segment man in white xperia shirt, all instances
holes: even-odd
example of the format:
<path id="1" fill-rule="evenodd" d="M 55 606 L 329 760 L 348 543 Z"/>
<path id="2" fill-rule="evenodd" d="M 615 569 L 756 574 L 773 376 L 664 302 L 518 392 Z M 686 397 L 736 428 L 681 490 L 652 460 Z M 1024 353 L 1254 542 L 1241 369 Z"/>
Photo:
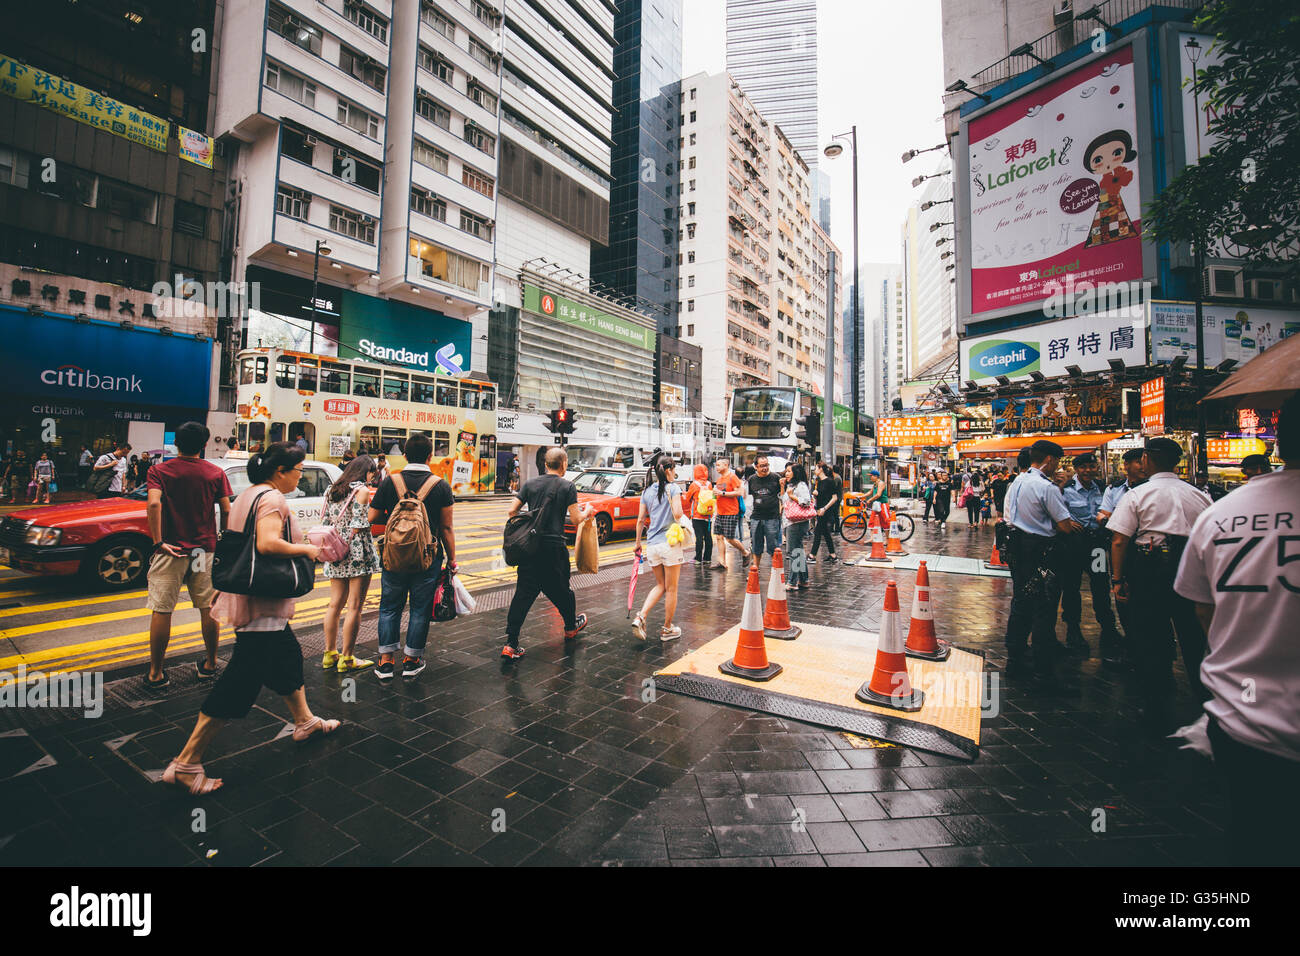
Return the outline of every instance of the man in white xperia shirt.
<path id="1" fill-rule="evenodd" d="M 1201 679 L 1210 697 L 1204 704 L 1215 763 L 1225 782 L 1229 800 L 1229 853 L 1235 863 L 1294 866 L 1300 859 L 1300 817 L 1291 810 L 1300 802 L 1300 395 L 1282 407 L 1276 440 L 1285 468 L 1256 477 L 1203 512 L 1191 530 L 1175 582 L 1175 591 L 1193 603 L 1208 632 L 1208 653 L 1201 666 Z"/>

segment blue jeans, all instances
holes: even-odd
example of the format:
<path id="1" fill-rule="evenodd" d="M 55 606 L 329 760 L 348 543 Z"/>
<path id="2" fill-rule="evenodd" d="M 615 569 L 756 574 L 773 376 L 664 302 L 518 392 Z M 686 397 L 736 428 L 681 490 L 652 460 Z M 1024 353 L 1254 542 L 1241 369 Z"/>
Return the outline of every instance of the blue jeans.
<path id="1" fill-rule="evenodd" d="M 804 543 L 808 535 L 809 521 L 791 522 L 786 529 L 786 549 L 783 556 L 786 569 L 786 577 L 789 584 L 808 583 L 808 576 L 806 554 L 804 550 Z"/>
<path id="2" fill-rule="evenodd" d="M 379 637 L 379 653 L 384 654 L 395 654 L 400 647 L 400 628 L 402 613 L 409 596 L 410 612 L 404 653 L 411 657 L 423 657 L 431 621 L 433 600 L 441 570 L 436 560 L 427 570 L 418 572 L 398 572 L 383 570 L 381 577 L 381 597 L 378 627 Z"/>
<path id="3" fill-rule="evenodd" d="M 780 517 L 768 519 L 753 518 L 750 523 L 752 546 L 752 553 L 761 554 L 765 549 L 768 554 L 774 554 L 781 543 Z"/>

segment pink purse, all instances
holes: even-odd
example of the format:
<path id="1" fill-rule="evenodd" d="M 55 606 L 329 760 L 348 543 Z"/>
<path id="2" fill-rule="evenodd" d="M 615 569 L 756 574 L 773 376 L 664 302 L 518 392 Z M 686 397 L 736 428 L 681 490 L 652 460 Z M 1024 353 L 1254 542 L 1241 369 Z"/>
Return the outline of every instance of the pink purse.
<path id="1" fill-rule="evenodd" d="M 787 520 L 791 522 L 798 522 L 811 520 L 817 516 L 817 509 L 811 505 L 802 505 L 792 499 L 787 502 L 784 511 L 784 515 Z"/>
<path id="2" fill-rule="evenodd" d="M 320 549 L 322 559 L 328 562 L 338 562 L 350 553 L 350 543 L 344 539 L 335 525 L 320 524 L 309 528 L 305 534 L 307 541 Z M 355 489 L 344 502 L 340 510 L 340 516 L 346 514 L 356 494 Z"/>

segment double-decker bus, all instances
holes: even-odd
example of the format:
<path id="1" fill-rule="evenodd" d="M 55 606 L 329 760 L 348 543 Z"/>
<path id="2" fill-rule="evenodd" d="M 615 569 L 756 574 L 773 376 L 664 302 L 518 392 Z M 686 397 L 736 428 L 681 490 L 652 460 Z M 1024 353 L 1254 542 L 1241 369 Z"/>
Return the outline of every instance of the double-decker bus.
<path id="1" fill-rule="evenodd" d="M 692 463 L 710 463 L 726 451 L 725 428 L 723 424 L 703 417 L 665 418 L 664 438 L 667 450 L 671 452 L 680 460 Z"/>
<path id="2" fill-rule="evenodd" d="M 744 467 L 761 455 L 774 456 L 793 461 L 807 450 L 807 445 L 798 441 L 796 420 L 815 410 L 824 415 L 824 399 L 796 386 L 757 386 L 734 389 L 731 395 L 726 450 L 734 467 Z M 851 456 L 853 441 L 853 411 L 846 407 L 832 402 L 834 410 L 834 434 L 836 459 Z M 827 451 L 819 448 L 819 454 L 826 458 Z"/>
<path id="3" fill-rule="evenodd" d="M 409 368 L 270 348 L 251 348 L 237 354 L 237 438 L 250 453 L 272 442 L 307 439 L 310 458 L 338 463 L 348 449 L 358 454 L 382 454 L 399 459 L 389 467 L 401 467 L 406 438 L 421 431 L 434 441 L 430 470 L 449 482 L 456 496 L 492 492 L 496 476 L 496 386 L 492 382 L 450 377 Z"/>

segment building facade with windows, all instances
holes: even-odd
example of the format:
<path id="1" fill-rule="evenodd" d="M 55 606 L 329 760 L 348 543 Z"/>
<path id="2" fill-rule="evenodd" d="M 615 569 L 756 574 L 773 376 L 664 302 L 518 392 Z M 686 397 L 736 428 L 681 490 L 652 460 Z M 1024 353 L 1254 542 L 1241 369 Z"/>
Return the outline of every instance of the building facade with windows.
<path id="1" fill-rule="evenodd" d="M 682 312 L 671 333 L 700 346 L 706 374 L 702 384 L 702 411 L 711 418 L 725 420 L 727 395 L 733 388 L 772 384 L 796 384 L 820 394 L 824 386 L 826 353 L 825 340 L 829 252 L 834 248 L 812 213 L 809 169 L 784 133 L 764 118 L 734 79 L 725 73 L 700 73 L 682 80 L 685 107 L 680 164 L 684 185 L 679 232 Z M 842 321 L 836 337 L 844 341 Z"/>
<path id="2" fill-rule="evenodd" d="M 125 16 L 121 4 L 100 0 L 75 4 L 25 4 L 6 13 L 3 78 L 0 88 L 0 314 L 6 345 L 0 352 L 0 451 L 7 457 L 20 449 L 32 461 L 46 450 L 70 486 L 82 443 L 98 452 L 123 439 L 138 448 L 160 447 L 167 430 L 189 419 L 209 420 L 219 406 L 217 341 L 226 338 L 225 310 L 204 293 L 207 285 L 224 278 L 221 244 L 226 159 L 211 141 L 223 3 L 215 0 L 179 5 L 152 0 L 133 3 Z M 145 369 L 152 362 L 174 363 L 181 355 L 190 368 L 184 390 Z M 130 384 L 129 394 L 86 384 L 107 379 Z M 82 377 L 42 374 L 68 363 L 86 371 Z"/>
<path id="3" fill-rule="evenodd" d="M 906 307 L 905 376 L 910 379 L 931 366 L 956 357 L 957 343 L 954 226 L 953 218 L 951 162 L 946 157 L 934 168 L 934 177 L 927 180 L 920 194 L 909 209 L 902 228 L 904 297 Z"/>

